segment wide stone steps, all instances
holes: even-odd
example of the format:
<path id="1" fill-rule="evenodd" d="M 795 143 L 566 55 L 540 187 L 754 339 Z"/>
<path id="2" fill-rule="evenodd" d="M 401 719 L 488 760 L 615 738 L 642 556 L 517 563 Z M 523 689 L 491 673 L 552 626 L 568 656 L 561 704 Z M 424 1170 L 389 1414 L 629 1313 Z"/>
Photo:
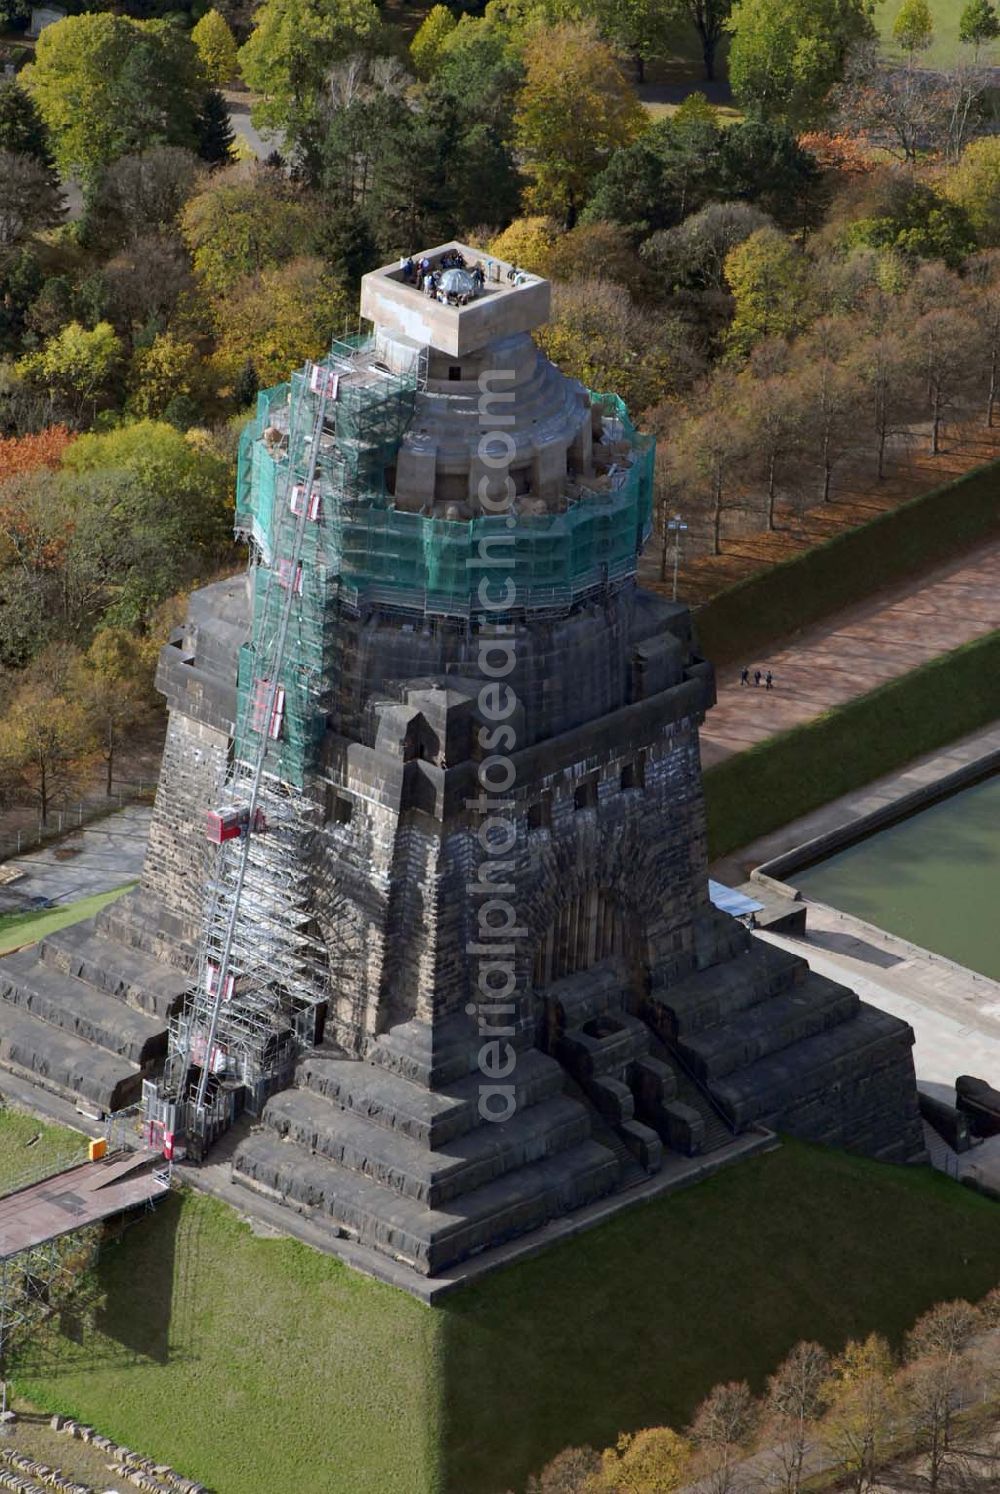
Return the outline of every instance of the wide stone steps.
<path id="1" fill-rule="evenodd" d="M 719 1023 L 729 1023 L 735 1015 L 763 1003 L 805 979 L 809 967 L 800 956 L 756 939 L 751 948 L 725 963 L 706 967 L 657 995 L 655 999 L 673 1015 L 678 1039 L 683 1040 Z"/>
<path id="2" fill-rule="evenodd" d="M 678 1039 L 678 1047 L 699 1080 L 708 1084 L 760 1059 L 836 1026 L 854 1016 L 861 1004 L 855 992 L 811 971 L 808 978 L 790 991 L 731 1016 L 725 1023 Z"/>
<path id="3" fill-rule="evenodd" d="M 800 1095 L 809 1092 L 813 1077 L 824 1084 L 827 1092 L 843 1078 L 848 1079 L 867 1072 L 866 1048 L 884 1057 L 886 1040 L 891 1039 L 903 1050 L 908 1049 L 911 1039 L 895 1017 L 862 1003 L 854 1019 L 805 1039 L 794 1046 L 794 1066 L 780 1053 L 767 1056 L 712 1083 L 712 1093 L 727 1115 L 741 1128 L 759 1119 L 766 1123 L 770 1116 L 783 1110 Z"/>
<path id="4" fill-rule="evenodd" d="M 29 949 L 15 954 L 0 962 L 0 1002 L 23 1009 L 49 1026 L 62 1030 L 141 1067 L 165 1054 L 167 1035 L 165 1025 L 152 1016 L 135 1010 L 116 998 L 82 980 L 46 965 L 39 959 L 37 950 Z"/>
<path id="5" fill-rule="evenodd" d="M 103 1111 L 119 1109 L 137 1102 L 141 1092 L 141 1071 L 135 1064 L 62 1029 L 50 1025 L 21 1007 L 5 1003 L 0 1008 L 0 1064 L 29 1078 L 55 1093 L 75 1101 L 81 1099 Z"/>
<path id="6" fill-rule="evenodd" d="M 186 974 L 139 950 L 126 947 L 99 932 L 90 919 L 46 937 L 38 946 L 41 962 L 52 969 L 85 981 L 119 1001 L 165 1020 L 182 1001 L 187 985 Z"/>
<path id="7" fill-rule="evenodd" d="M 477 1073 L 451 1082 L 445 1091 L 429 1091 L 394 1072 L 352 1059 L 319 1050 L 306 1054 L 297 1064 L 295 1084 L 380 1127 L 397 1132 L 432 1149 L 438 1149 L 480 1125 L 479 1102 L 483 1077 Z M 519 1112 L 561 1092 L 564 1075 L 558 1064 L 535 1049 L 519 1054 L 517 1064 L 508 1081 L 514 1086 L 513 1101 Z"/>
<path id="8" fill-rule="evenodd" d="M 259 1131 L 242 1143 L 233 1160 L 233 1180 L 324 1218 L 348 1236 L 399 1259 L 423 1274 L 439 1273 L 475 1252 L 539 1227 L 551 1219 L 585 1205 L 613 1190 L 618 1180 L 618 1159 L 589 1139 L 554 1157 L 526 1166 L 466 1195 L 441 1210 L 430 1209 L 416 1200 L 402 1198 L 361 1174 L 351 1173 L 331 1161 L 281 1141 L 273 1132 Z"/>
<path id="9" fill-rule="evenodd" d="M 112 943 L 135 953 L 141 958 L 158 962 L 160 967 L 188 976 L 194 967 L 196 956 L 196 942 L 201 933 L 202 915 L 199 891 L 193 896 L 191 920 L 182 920 L 165 908 L 157 898 L 140 889 L 108 903 L 88 926 L 110 939 Z"/>
<path id="10" fill-rule="evenodd" d="M 562 1095 L 512 1115 L 504 1123 L 487 1123 L 447 1144 L 447 1150 L 432 1151 L 396 1131 L 386 1131 L 306 1090 L 290 1089 L 273 1096 L 264 1109 L 263 1124 L 304 1151 L 318 1154 L 405 1197 L 415 1199 L 430 1208 L 440 1208 L 513 1170 L 565 1151 L 591 1135 L 587 1111 L 577 1102 Z"/>

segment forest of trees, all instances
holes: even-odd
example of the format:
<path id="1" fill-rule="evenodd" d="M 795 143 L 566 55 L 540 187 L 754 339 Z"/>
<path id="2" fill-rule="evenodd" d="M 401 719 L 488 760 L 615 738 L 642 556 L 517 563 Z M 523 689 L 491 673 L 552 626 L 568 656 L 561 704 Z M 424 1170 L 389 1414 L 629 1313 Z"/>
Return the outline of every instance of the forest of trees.
<path id="1" fill-rule="evenodd" d="M 1000 1411 L 1000 1288 L 995 1288 L 976 1306 L 960 1300 L 943 1303 L 926 1312 L 907 1335 L 901 1358 L 879 1334 L 849 1343 L 834 1356 L 816 1342 L 799 1342 L 770 1377 L 762 1394 L 755 1397 L 745 1380 L 716 1385 L 702 1401 L 685 1431 L 655 1426 L 622 1436 L 602 1454 L 586 1446 L 566 1449 L 528 1482 L 527 1494 L 668 1494 L 694 1484 L 706 1494 L 799 1494 L 822 1476 L 822 1486 L 863 1494 L 874 1489 L 903 1489 L 933 1494 L 988 1494 L 997 1487 L 1000 1465 L 997 1422 Z"/>
<path id="2" fill-rule="evenodd" d="M 128 673 L 108 637 L 131 638 L 140 698 L 166 614 L 183 589 L 235 562 L 230 537 L 235 441 L 256 393 L 323 348 L 356 312 L 359 276 L 375 265 L 454 235 L 552 277 L 555 315 L 540 337 L 552 358 L 591 387 L 619 391 L 658 440 L 658 499 L 664 514 L 682 506 L 696 544 L 718 550 L 730 522 L 767 530 L 780 505 L 822 505 L 848 470 L 881 478 L 906 440 L 938 450 L 956 419 L 994 423 L 1000 350 L 1000 162 L 987 63 L 1000 26 L 990 0 L 968 0 L 961 17 L 963 63 L 944 73 L 919 66 L 931 33 L 926 0 L 906 0 L 895 25 L 893 57 L 878 44 L 869 0 L 502 0 L 428 8 L 408 34 L 371 0 L 276 0 L 178 12 L 144 0 L 110 11 L 77 4 L 29 50 L 15 44 L 27 12 L 19 0 L 0 0 L 17 76 L 0 81 L 0 712 L 4 783 L 48 802 L 23 712 L 51 697 L 75 700 L 94 647 Z M 740 117 L 723 117 L 698 91 L 656 118 L 640 103 L 635 83 L 686 35 L 711 77 L 725 54 Z M 255 123 L 281 146 L 262 162 L 235 143 L 221 89 L 239 74 L 252 92 Z M 72 742 L 105 741 L 90 708 Z"/>

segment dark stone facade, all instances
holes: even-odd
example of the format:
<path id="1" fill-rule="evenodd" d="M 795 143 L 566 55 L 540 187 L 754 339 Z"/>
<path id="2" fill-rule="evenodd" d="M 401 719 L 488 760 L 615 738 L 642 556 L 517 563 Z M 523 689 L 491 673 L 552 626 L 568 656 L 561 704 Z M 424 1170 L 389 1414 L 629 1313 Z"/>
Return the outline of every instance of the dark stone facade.
<path id="1" fill-rule="evenodd" d="M 337 604 L 329 708 L 318 766 L 302 791 L 316 822 L 297 853 L 325 963 L 317 998 L 325 1005 L 325 1036 L 301 1052 L 292 1083 L 274 1094 L 232 1163 L 236 1180 L 328 1222 L 331 1229 L 430 1275 L 658 1172 L 668 1152 L 702 1156 L 758 1125 L 900 1163 L 923 1156 L 909 1029 L 711 907 L 697 729 L 714 700 L 712 668 L 700 656 L 687 609 L 641 592 L 632 576 L 601 587 L 562 609 L 525 610 L 510 623 L 509 782 L 493 814 L 477 805 L 499 711 L 483 666 L 486 623 L 398 608 Z M 163 1054 L 167 1016 L 180 1001 L 199 937 L 210 865 L 203 824 L 223 785 L 234 731 L 238 653 L 249 629 L 247 585 L 241 578 L 196 593 L 187 622 L 163 649 L 158 678 L 171 714 L 142 887 L 99 917 L 0 965 L 0 1062 L 106 1110 L 129 1101 Z M 486 1004 L 476 990 L 491 952 L 510 945 L 513 993 Z M 501 897 L 515 913 L 515 932 L 500 938 L 497 909 L 481 911 Z"/>

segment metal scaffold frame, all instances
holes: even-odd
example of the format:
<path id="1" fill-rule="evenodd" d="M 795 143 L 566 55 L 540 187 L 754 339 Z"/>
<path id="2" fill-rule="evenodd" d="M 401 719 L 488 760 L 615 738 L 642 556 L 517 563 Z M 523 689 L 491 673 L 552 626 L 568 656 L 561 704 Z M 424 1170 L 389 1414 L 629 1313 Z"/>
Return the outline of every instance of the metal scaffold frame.
<path id="1" fill-rule="evenodd" d="M 250 581 L 254 606 L 251 638 L 241 651 L 234 760 L 222 807 L 209 816 L 209 834 L 219 846 L 209 884 L 205 926 L 196 979 L 170 1029 L 168 1060 L 162 1085 L 144 1085 L 147 1140 L 171 1155 L 182 1136 L 189 1151 L 201 1149 L 230 1122 L 240 1102 L 255 1112 L 287 1073 L 300 1041 L 312 1040 L 327 984 L 325 948 L 311 920 L 308 851 L 319 807 L 306 791 L 324 731 L 332 679 L 332 625 L 338 578 L 328 552 L 340 509 L 381 486 L 412 412 L 421 365 L 418 357 L 410 374 L 393 375 L 373 364 L 368 342 L 334 345 L 328 358 L 293 376 L 285 405 L 265 397 L 251 432 L 267 431 L 269 482 L 260 491 L 253 477 L 257 517 Z M 249 449 L 242 443 L 237 528 Z"/>

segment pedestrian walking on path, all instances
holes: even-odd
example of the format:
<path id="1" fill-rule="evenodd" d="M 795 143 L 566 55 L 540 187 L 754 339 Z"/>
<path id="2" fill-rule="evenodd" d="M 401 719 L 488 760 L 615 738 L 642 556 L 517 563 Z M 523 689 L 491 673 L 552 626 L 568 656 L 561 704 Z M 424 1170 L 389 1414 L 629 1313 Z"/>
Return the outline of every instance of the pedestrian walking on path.
<path id="1" fill-rule="evenodd" d="M 740 687 L 748 687 L 750 682 L 749 668 L 745 667 L 741 670 L 740 677 Z"/>
<path id="2" fill-rule="evenodd" d="M 762 673 L 760 669 L 755 669 L 754 674 L 754 686 L 757 688 L 761 687 Z"/>
<path id="3" fill-rule="evenodd" d="M 768 691 L 772 690 L 773 684 L 773 673 L 768 669 L 765 676 L 765 687 Z"/>

